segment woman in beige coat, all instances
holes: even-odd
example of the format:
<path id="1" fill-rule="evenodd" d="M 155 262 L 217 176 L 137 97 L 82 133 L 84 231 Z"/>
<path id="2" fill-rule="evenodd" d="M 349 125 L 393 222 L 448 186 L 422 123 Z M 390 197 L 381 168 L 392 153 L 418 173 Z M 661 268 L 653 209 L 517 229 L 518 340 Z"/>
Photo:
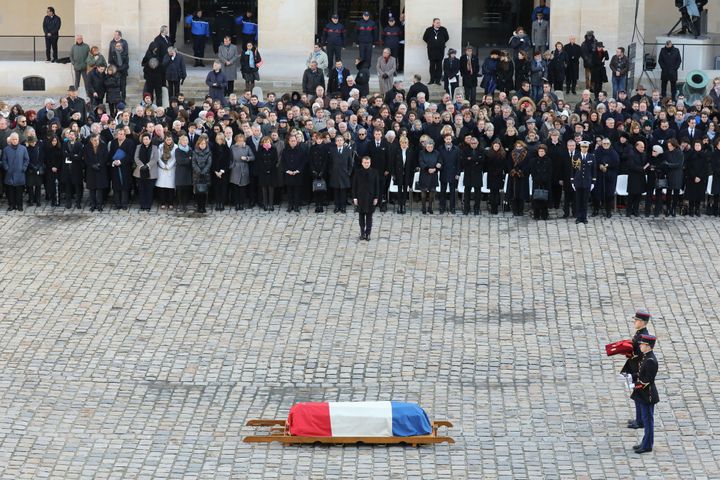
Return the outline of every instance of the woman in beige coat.
<path id="1" fill-rule="evenodd" d="M 391 56 L 391 52 L 389 48 L 385 48 L 382 55 L 377 62 L 377 71 L 379 79 L 380 89 L 380 93 L 384 96 L 386 92 L 392 89 L 395 75 L 397 68 L 397 63 L 395 58 Z"/>
<path id="2" fill-rule="evenodd" d="M 158 174 L 158 169 L 159 153 L 157 147 L 152 145 L 150 135 L 146 132 L 141 135 L 140 140 L 140 144 L 136 148 L 134 159 L 135 165 L 133 176 L 138 179 L 140 210 L 150 211 L 153 199 L 153 191 Z"/>

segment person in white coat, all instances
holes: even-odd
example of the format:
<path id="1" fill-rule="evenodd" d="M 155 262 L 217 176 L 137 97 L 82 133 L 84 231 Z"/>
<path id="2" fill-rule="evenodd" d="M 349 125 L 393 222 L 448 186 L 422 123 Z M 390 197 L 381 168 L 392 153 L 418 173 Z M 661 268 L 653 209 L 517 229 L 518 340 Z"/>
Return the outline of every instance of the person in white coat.
<path id="1" fill-rule="evenodd" d="M 174 143 L 172 135 L 167 134 L 164 139 L 163 143 L 158 148 L 159 152 L 158 171 L 158 177 L 156 183 L 158 190 L 161 209 L 173 209 L 173 200 L 175 196 L 175 169 L 176 165 L 175 152 L 177 147 Z"/>

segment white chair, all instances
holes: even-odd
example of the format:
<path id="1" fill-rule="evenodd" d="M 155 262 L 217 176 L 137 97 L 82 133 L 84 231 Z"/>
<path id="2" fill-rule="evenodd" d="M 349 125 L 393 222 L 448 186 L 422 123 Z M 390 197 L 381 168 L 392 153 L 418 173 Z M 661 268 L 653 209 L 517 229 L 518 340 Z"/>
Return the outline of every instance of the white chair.
<path id="1" fill-rule="evenodd" d="M 628 196 L 627 188 L 628 186 L 628 175 L 618 175 L 616 185 L 616 195 L 622 197 Z"/>
<path id="2" fill-rule="evenodd" d="M 464 182 L 464 172 L 461 172 L 460 176 L 459 177 L 457 188 L 457 192 L 462 195 L 465 191 Z"/>
<path id="3" fill-rule="evenodd" d="M 485 194 L 489 194 L 490 192 L 489 188 L 487 187 L 488 183 L 488 174 L 489 173 L 485 172 L 483 174 L 483 185 L 481 189 L 481 193 Z"/>
<path id="4" fill-rule="evenodd" d="M 395 183 L 394 180 L 395 179 L 391 177 L 391 180 L 389 188 L 389 192 L 392 193 L 398 193 L 398 187 Z"/>
<path id="5" fill-rule="evenodd" d="M 421 191 L 418 187 L 420 176 L 420 172 L 415 172 L 414 174 L 412 186 L 412 192 L 417 193 L 421 193 Z"/>
<path id="6" fill-rule="evenodd" d="M 706 193 L 707 195 L 711 195 L 713 180 L 713 175 L 710 175 L 708 178 Z"/>
<path id="7" fill-rule="evenodd" d="M 505 195 L 507 191 L 508 188 L 509 174 L 505 174 L 504 184 L 502 189 L 500 192 L 501 196 L 501 200 L 502 210 L 504 213 L 505 209 L 505 203 L 506 205 L 505 199 Z"/>

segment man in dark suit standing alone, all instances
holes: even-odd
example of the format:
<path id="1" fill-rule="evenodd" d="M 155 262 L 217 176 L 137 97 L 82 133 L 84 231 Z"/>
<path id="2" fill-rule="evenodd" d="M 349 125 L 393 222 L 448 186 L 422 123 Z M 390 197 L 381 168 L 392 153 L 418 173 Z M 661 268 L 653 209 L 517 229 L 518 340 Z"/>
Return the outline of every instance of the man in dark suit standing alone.
<path id="1" fill-rule="evenodd" d="M 442 62 L 445 55 L 445 48 L 446 44 L 449 40 L 449 35 L 447 29 L 442 26 L 439 18 L 434 18 L 432 26 L 426 29 L 423 36 L 423 40 L 427 45 L 428 57 L 430 64 L 429 70 L 430 74 L 430 84 L 435 84 L 440 85 L 442 77 Z"/>

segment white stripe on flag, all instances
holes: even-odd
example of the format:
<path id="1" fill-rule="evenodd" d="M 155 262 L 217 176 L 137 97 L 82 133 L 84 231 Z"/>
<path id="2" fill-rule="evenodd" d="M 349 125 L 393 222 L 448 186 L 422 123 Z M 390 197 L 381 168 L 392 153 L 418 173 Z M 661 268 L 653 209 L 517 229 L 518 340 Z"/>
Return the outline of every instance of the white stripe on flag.
<path id="1" fill-rule="evenodd" d="M 391 402 L 329 402 L 329 409 L 332 435 L 340 437 L 349 436 L 366 436 L 379 437 L 392 436 L 392 409 Z"/>

